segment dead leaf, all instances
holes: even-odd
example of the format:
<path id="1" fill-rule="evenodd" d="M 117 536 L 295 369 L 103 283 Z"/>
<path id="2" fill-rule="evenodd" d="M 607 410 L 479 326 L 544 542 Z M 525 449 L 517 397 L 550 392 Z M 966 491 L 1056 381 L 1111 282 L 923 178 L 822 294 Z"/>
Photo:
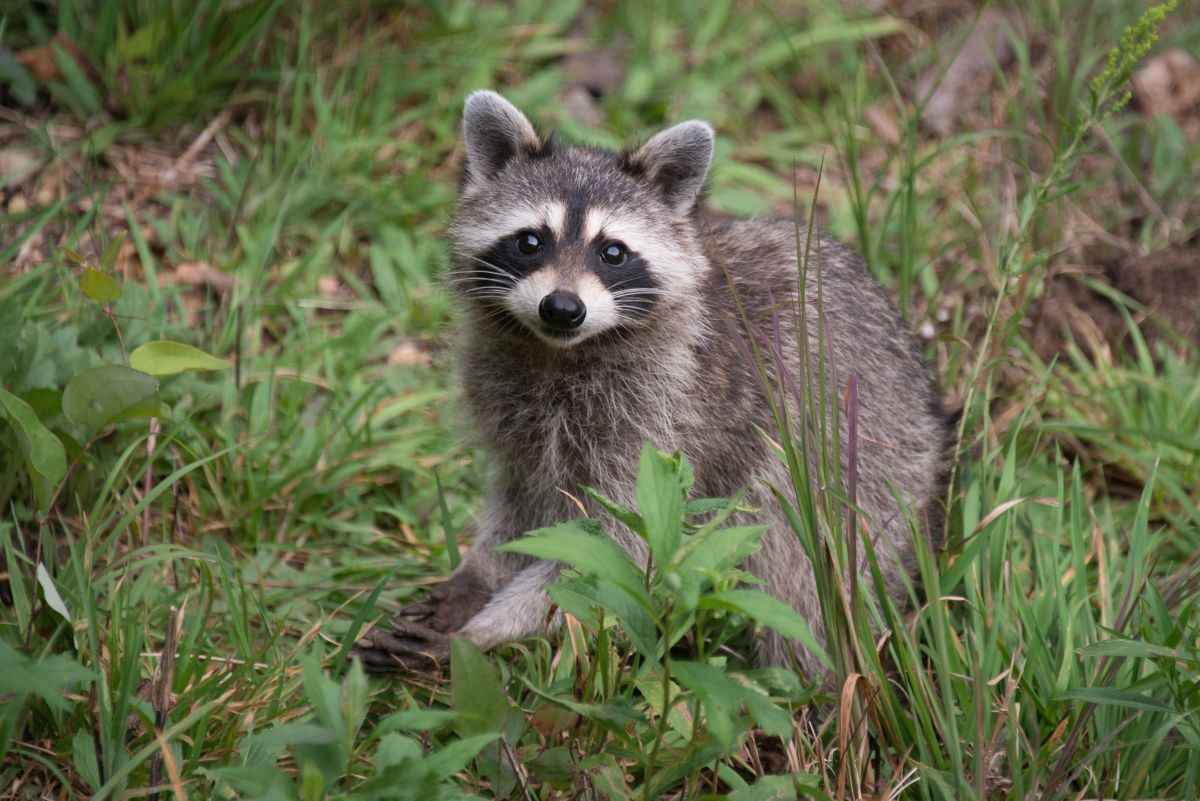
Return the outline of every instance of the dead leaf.
<path id="1" fill-rule="evenodd" d="M 61 79 L 62 74 L 54 57 L 52 46 L 48 44 L 18 52 L 16 58 L 37 81 L 44 84 Z"/>
<path id="2" fill-rule="evenodd" d="M 899 127 L 890 111 L 882 106 L 871 106 L 864 109 L 864 119 L 884 142 L 890 145 L 895 145 L 900 142 L 902 135 Z"/>
<path id="3" fill-rule="evenodd" d="M 341 282 L 334 276 L 321 276 L 318 280 L 318 293 L 322 298 L 331 299 L 341 299 L 343 296 Z"/>
<path id="4" fill-rule="evenodd" d="M 17 59 L 30 73 L 35 79 L 42 83 L 47 83 L 63 78 L 63 74 L 56 59 L 54 49 L 56 45 L 67 53 L 83 72 L 92 80 L 99 80 L 100 74 L 80 47 L 64 32 L 64 31 L 58 30 L 47 44 L 22 51 L 16 55 Z"/>
<path id="5" fill-rule="evenodd" d="M 208 286 L 223 294 L 232 291 L 235 282 L 234 277 L 218 270 L 206 262 L 183 262 L 176 265 L 171 275 L 163 277 L 165 282 L 172 280 L 184 284 L 200 286 Z"/>
<path id="6" fill-rule="evenodd" d="M 14 188 L 21 185 L 36 172 L 43 162 L 27 150 L 21 148 L 9 147 L 0 150 L 0 175 L 4 176 L 9 187 Z"/>
<path id="7" fill-rule="evenodd" d="M 389 353 L 388 364 L 394 366 L 399 365 L 429 368 L 432 363 L 432 356 L 428 349 L 422 346 L 419 342 L 408 340 L 400 343 Z"/>
<path id="8" fill-rule="evenodd" d="M 1190 138 L 1195 138 L 1200 132 L 1200 61 L 1182 49 L 1174 49 L 1161 56 L 1149 59 L 1144 67 L 1133 76 L 1133 97 L 1139 109 L 1148 117 L 1163 114 L 1172 116 Z"/>

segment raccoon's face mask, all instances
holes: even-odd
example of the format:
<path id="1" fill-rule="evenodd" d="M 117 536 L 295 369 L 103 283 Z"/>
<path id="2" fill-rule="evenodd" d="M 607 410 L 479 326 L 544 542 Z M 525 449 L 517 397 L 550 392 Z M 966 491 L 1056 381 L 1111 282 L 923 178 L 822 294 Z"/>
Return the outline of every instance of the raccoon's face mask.
<path id="1" fill-rule="evenodd" d="M 638 329 L 694 291 L 704 270 L 693 217 L 712 157 L 714 135 L 710 126 L 700 121 L 686 122 L 659 133 L 635 151 L 623 154 L 580 147 L 560 147 L 538 135 L 524 114 L 495 92 L 479 91 L 468 97 L 464 115 L 465 165 L 458 208 L 450 230 L 456 257 L 452 285 L 464 299 L 479 306 L 492 322 L 515 324 L 548 345 L 567 348 L 603 333 Z"/>

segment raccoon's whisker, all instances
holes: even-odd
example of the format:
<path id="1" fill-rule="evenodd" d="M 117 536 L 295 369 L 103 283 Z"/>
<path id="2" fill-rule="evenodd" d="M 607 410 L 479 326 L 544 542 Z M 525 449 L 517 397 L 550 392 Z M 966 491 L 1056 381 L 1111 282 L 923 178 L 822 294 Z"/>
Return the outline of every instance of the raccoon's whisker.
<path id="1" fill-rule="evenodd" d="M 480 280 L 485 280 L 505 283 L 507 285 L 515 285 L 516 279 L 508 274 L 500 272 L 487 270 L 471 270 L 467 271 L 458 271 L 457 273 L 446 278 L 447 283 L 467 283 L 476 282 Z"/>
<path id="2" fill-rule="evenodd" d="M 670 297 L 671 293 L 656 289 L 630 288 L 632 289 L 621 290 L 611 293 L 613 298 L 640 297 Z"/>
<path id="3" fill-rule="evenodd" d="M 635 280 L 639 280 L 638 276 L 632 276 L 621 281 L 617 281 L 609 287 L 609 291 L 613 291 L 621 287 L 630 283 Z M 644 287 L 648 289 L 651 287 Z"/>
<path id="4" fill-rule="evenodd" d="M 506 276 L 508 276 L 508 274 L 496 265 L 486 260 L 476 256 L 471 256 L 471 259 L 488 268 Z"/>

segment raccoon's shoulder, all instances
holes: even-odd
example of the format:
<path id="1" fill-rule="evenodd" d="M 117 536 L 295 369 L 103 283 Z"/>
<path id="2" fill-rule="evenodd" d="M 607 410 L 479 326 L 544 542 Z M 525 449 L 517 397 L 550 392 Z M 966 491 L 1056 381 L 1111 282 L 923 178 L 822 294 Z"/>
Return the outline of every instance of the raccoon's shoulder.
<path id="1" fill-rule="evenodd" d="M 811 235 L 806 224 L 788 219 L 776 218 L 744 220 L 717 218 L 709 226 L 710 235 L 705 238 L 708 258 L 714 268 L 714 285 L 727 286 L 731 277 L 737 286 L 754 296 L 773 297 L 777 303 L 788 287 L 795 287 L 800 273 L 807 272 L 811 287 L 818 271 L 827 288 L 832 288 L 834 295 L 848 300 L 861 291 L 884 300 L 883 292 L 871 277 L 863 259 L 846 245 L 816 228 Z"/>

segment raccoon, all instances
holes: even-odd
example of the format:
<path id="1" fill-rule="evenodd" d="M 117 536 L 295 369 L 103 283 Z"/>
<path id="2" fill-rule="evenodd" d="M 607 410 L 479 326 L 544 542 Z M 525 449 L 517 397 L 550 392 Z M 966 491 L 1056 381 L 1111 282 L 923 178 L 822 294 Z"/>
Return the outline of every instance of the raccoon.
<path id="1" fill-rule="evenodd" d="M 453 576 L 395 619 L 391 630 L 373 629 L 357 645 L 366 666 L 377 671 L 418 669 L 447 658 L 451 636 L 465 637 L 485 650 L 556 626 L 547 585 L 557 580 L 561 566 L 494 549 L 526 532 L 579 517 L 576 488 L 588 485 L 629 506 L 639 453 L 647 440 L 666 452 L 678 449 L 693 462 L 697 496 L 730 497 L 749 486 L 748 502 L 770 528 L 744 567 L 808 620 L 817 638 L 824 638 L 811 566 L 768 488 L 790 486 L 787 469 L 760 433 L 777 428 L 743 323 L 771 331 L 775 343 L 797 343 L 798 247 L 808 232 L 792 220 L 714 220 L 701 213 L 699 204 L 713 154 L 714 132 L 704 121 L 682 122 L 625 153 L 559 144 L 538 134 L 523 113 L 494 91 L 477 91 L 466 100 L 463 124 L 465 163 L 457 208 L 448 230 L 454 259 L 449 281 L 464 319 L 458 355 L 464 402 L 495 469 L 494 483 L 478 517 L 474 544 Z M 837 405 L 851 375 L 857 378 L 857 499 L 877 551 L 888 593 L 900 599 L 916 566 L 912 536 L 900 503 L 922 516 L 928 536 L 936 535 L 951 440 L 936 385 L 913 337 L 857 255 L 820 234 L 810 250 L 808 273 L 822 277 L 819 318 L 816 291 L 805 294 L 808 329 L 825 331 L 827 404 Z M 803 674 L 818 679 L 825 670 L 812 654 L 767 629 L 756 642 L 758 663 L 785 666 L 795 660 Z M 635 559 L 647 558 L 645 541 L 597 509 L 588 509 Z M 780 347 L 774 355 L 797 381 L 819 361 L 814 334 L 808 359 Z M 841 454 L 848 454 L 848 433 L 843 424 Z"/>

